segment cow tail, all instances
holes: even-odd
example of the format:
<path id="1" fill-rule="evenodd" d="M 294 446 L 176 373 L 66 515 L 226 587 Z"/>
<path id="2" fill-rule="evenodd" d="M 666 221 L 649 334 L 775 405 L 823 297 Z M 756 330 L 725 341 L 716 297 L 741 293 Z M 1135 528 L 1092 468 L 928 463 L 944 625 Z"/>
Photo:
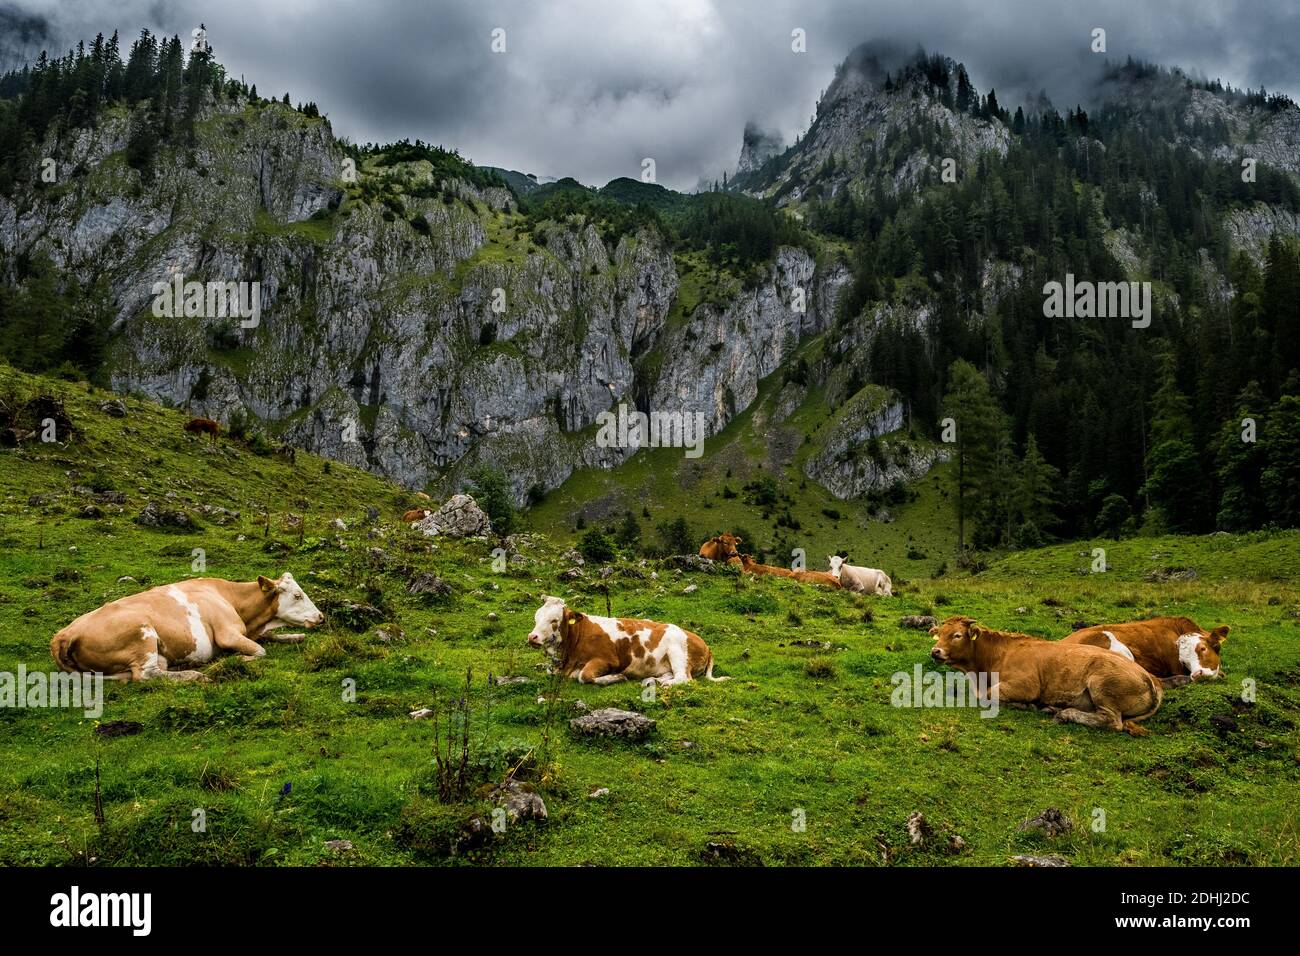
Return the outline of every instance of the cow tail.
<path id="1" fill-rule="evenodd" d="M 81 670 L 74 656 L 74 649 L 76 638 L 61 632 L 52 639 L 50 647 L 51 656 L 62 671 L 75 673 Z"/>
<path id="2" fill-rule="evenodd" d="M 721 682 L 731 679 L 728 676 L 716 677 L 713 674 L 714 657 L 710 648 L 705 674 L 706 678 L 713 682 Z"/>
<path id="3" fill-rule="evenodd" d="M 1144 675 L 1148 683 L 1154 702 L 1148 711 L 1128 718 L 1128 721 L 1142 721 L 1154 715 L 1161 705 L 1163 698 L 1163 686 L 1160 680 L 1144 670 Z"/>

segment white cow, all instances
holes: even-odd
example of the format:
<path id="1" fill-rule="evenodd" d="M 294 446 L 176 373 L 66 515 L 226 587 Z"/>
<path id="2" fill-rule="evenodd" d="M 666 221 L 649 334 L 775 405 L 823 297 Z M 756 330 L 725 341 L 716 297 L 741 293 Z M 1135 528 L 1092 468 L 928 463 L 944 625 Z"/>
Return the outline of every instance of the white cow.
<path id="1" fill-rule="evenodd" d="M 831 575 L 839 581 L 841 587 L 853 591 L 884 596 L 892 596 L 892 581 L 888 575 L 881 570 L 849 565 L 838 555 L 828 556 Z"/>

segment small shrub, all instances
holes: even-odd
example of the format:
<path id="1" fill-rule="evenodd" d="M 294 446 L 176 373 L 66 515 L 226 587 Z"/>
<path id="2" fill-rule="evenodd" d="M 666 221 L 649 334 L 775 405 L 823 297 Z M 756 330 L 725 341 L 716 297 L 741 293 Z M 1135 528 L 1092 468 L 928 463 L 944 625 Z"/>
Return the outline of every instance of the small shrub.
<path id="1" fill-rule="evenodd" d="M 837 674 L 837 669 L 832 661 L 823 657 L 813 657 L 805 663 L 805 672 L 810 678 L 821 680 L 827 680 L 835 678 Z"/>

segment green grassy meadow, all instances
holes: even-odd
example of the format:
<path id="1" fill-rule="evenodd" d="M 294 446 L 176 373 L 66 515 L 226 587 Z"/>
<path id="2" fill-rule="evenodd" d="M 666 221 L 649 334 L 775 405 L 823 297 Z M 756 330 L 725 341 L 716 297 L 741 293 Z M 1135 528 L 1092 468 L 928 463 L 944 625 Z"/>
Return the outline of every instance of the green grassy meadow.
<path id="1" fill-rule="evenodd" d="M 295 465 L 224 439 L 217 447 L 180 431 L 185 415 L 128 398 L 126 419 L 111 419 L 96 407 L 110 394 L 0 369 L 0 397 L 56 393 L 80 432 L 72 442 L 0 450 L 0 671 L 50 669 L 49 637 L 76 616 L 123 595 L 193 575 L 194 548 L 204 549 L 207 575 L 244 580 L 290 570 L 329 619 L 300 645 L 271 645 L 260 661 L 222 660 L 207 667 L 212 683 L 107 683 L 99 722 L 69 710 L 0 708 L 0 864 L 222 864 L 303 865 L 507 864 L 1007 865 L 1016 853 L 1057 852 L 1075 865 L 1296 865 L 1300 735 L 1300 534 L 1291 533 L 1074 542 L 1008 556 L 976 576 L 945 572 L 944 501 L 934 475 L 884 524 L 807 482 L 797 505 L 812 568 L 846 541 L 861 562 L 878 553 L 901 593 L 889 599 L 820 590 L 785 580 L 679 570 L 669 561 L 615 560 L 605 581 L 589 566 L 578 581 L 562 581 L 575 510 L 605 498 L 609 513 L 646 506 L 655 521 L 683 512 L 702 535 L 738 522 L 773 536 L 750 505 L 691 484 L 679 453 L 643 453 L 615 476 L 581 473 L 531 511 L 505 571 L 494 570 L 494 540 L 425 539 L 398 520 L 413 495 L 376 477 L 299 452 Z M 1225 679 L 1170 691 L 1144 739 L 1057 723 L 1040 713 L 1008 709 L 988 720 L 975 710 L 890 707 L 891 674 L 928 663 L 929 635 L 900 625 L 903 615 L 968 613 L 990 626 L 1062 638 L 1073 625 L 1174 613 L 1233 628 L 1224 652 Z M 701 634 L 730 682 L 661 689 L 650 702 L 635 683 L 600 687 L 554 682 L 525 638 L 541 593 L 561 594 L 587 612 L 674 621 Z M 434 782 L 433 722 L 409 718 L 408 711 L 459 697 L 468 670 L 474 785 L 516 774 L 543 795 L 550 819 L 512 825 L 485 845 L 451 856 L 447 835 L 486 804 L 477 792 L 439 803 Z M 578 703 L 642 710 L 659 723 L 644 743 L 579 739 L 566 729 Z M 733 488 L 757 465 L 742 421 L 711 445 L 705 468 L 731 468 Z M 150 501 L 188 509 L 200 526 L 190 533 L 145 528 L 130 520 Z M 965 848 L 911 847 L 903 824 L 917 810 L 939 834 L 960 834 Z M 1054 841 L 1016 828 L 1050 806 L 1066 811 L 1076 827 Z M 85 488 L 125 493 L 126 505 L 101 504 L 102 517 L 84 518 Z M 434 572 L 452 587 L 445 598 L 407 593 L 418 573 Z M 95 733 L 107 721 L 137 721 L 141 732 L 112 738 Z M 1196 580 L 1155 583 L 1149 572 L 1191 568 Z M 1092 547 L 1106 547 L 1109 572 L 1089 574 Z M 203 504 L 239 511 L 238 519 L 202 515 Z M 204 810 L 207 831 L 193 833 L 194 810 Z M 1245 680 L 1253 682 L 1254 704 L 1240 701 Z M 1223 731 L 1210 720 L 1227 715 L 1237 728 Z M 793 485 L 796 461 L 776 468 Z"/>

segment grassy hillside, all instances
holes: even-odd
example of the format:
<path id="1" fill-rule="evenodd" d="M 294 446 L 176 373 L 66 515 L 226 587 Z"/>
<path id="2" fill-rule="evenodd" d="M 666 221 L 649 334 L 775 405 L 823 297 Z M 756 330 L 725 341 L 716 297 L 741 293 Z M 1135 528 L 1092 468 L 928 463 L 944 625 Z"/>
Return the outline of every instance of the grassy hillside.
<path id="1" fill-rule="evenodd" d="M 472 669 L 470 740 L 483 782 L 511 771 L 538 787 L 551 813 L 546 824 L 520 823 L 462 860 L 515 864 L 763 862 L 767 864 L 1005 864 L 1013 853 L 1050 850 L 1077 864 L 1295 864 L 1300 599 L 1296 535 L 1138 540 L 1108 545 L 1111 573 L 1082 575 L 1084 543 L 1013 556 L 978 577 L 931 579 L 904 563 L 902 596 L 886 600 L 819 591 L 784 581 L 674 570 L 669 563 L 615 563 L 607 593 L 614 613 L 676 621 L 701 633 L 730 682 L 668 689 L 646 703 L 638 686 L 553 686 L 524 640 L 541 593 L 567 594 L 575 607 L 603 613 L 606 596 L 597 574 L 563 583 L 559 543 L 537 535 L 514 543 L 523 561 L 494 572 L 489 541 L 429 541 L 396 520 L 410 495 L 373 477 L 299 453 L 294 464 L 224 441 L 215 449 L 179 430 L 185 416 L 128 399 L 126 419 L 108 418 L 84 387 L 23 376 L 0 366 L 0 398 L 52 392 L 63 399 L 79 435 L 70 443 L 0 451 L 0 670 L 49 667 L 48 638 L 73 617 L 125 593 L 190 576 L 193 548 L 205 548 L 208 573 L 239 579 L 291 570 L 330 619 L 301 645 L 272 645 L 261 661 L 224 660 L 208 668 L 213 684 L 108 684 L 102 721 L 138 721 L 140 733 L 108 739 L 77 711 L 0 709 L 0 864 L 131 863 L 395 864 L 444 862 L 447 834 L 484 803 L 473 794 L 441 805 L 431 779 L 434 726 L 407 711 L 459 696 L 466 669 Z M 928 635 L 899 626 L 903 614 L 960 612 L 992 624 L 1062 636 L 1073 623 L 1179 612 L 1234 628 L 1225 650 L 1226 679 L 1171 692 L 1144 740 L 1056 723 L 1035 712 L 1004 710 L 993 720 L 963 709 L 893 709 L 889 676 L 927 663 Z M 683 513 L 701 533 L 740 499 L 694 497 L 674 484 L 678 460 L 658 479 L 652 461 L 634 461 L 618 493 L 635 492 L 656 517 Z M 578 701 L 647 711 L 659 728 L 644 744 L 586 742 L 565 729 Z M 201 525 L 195 532 L 161 532 L 130 521 L 149 500 L 187 508 Z M 925 526 L 940 504 L 925 490 L 891 525 L 859 528 L 864 543 Z M 961 853 L 909 847 L 903 821 L 919 809 L 936 829 L 965 839 Z M 1051 805 L 1066 811 L 1077 827 L 1049 844 L 1016 826 Z M 592 476 L 579 476 L 533 516 L 541 524 L 581 498 L 581 481 L 603 495 Z M 407 593 L 419 572 L 437 573 L 452 589 L 441 599 Z M 102 518 L 79 517 L 90 500 L 85 489 L 125 493 L 126 505 L 100 504 Z M 857 520 L 841 518 L 839 529 L 810 522 L 810 541 L 841 540 Z M 1193 567 L 1196 581 L 1154 584 L 1145 573 Z M 1245 677 L 1256 681 L 1257 704 L 1234 703 Z M 1237 731 L 1216 731 L 1210 717 L 1233 715 Z M 239 518 L 199 513 L 203 504 L 240 511 Z M 206 810 L 207 833 L 191 832 L 194 809 Z M 104 825 L 94 820 L 97 764 Z M 1096 807 L 1106 812 L 1104 833 L 1089 828 Z M 489 675 L 526 678 L 524 683 L 489 684 Z M 356 701 L 343 700 L 346 679 L 355 680 Z M 352 850 L 327 849 L 333 839 L 351 840 Z"/>

